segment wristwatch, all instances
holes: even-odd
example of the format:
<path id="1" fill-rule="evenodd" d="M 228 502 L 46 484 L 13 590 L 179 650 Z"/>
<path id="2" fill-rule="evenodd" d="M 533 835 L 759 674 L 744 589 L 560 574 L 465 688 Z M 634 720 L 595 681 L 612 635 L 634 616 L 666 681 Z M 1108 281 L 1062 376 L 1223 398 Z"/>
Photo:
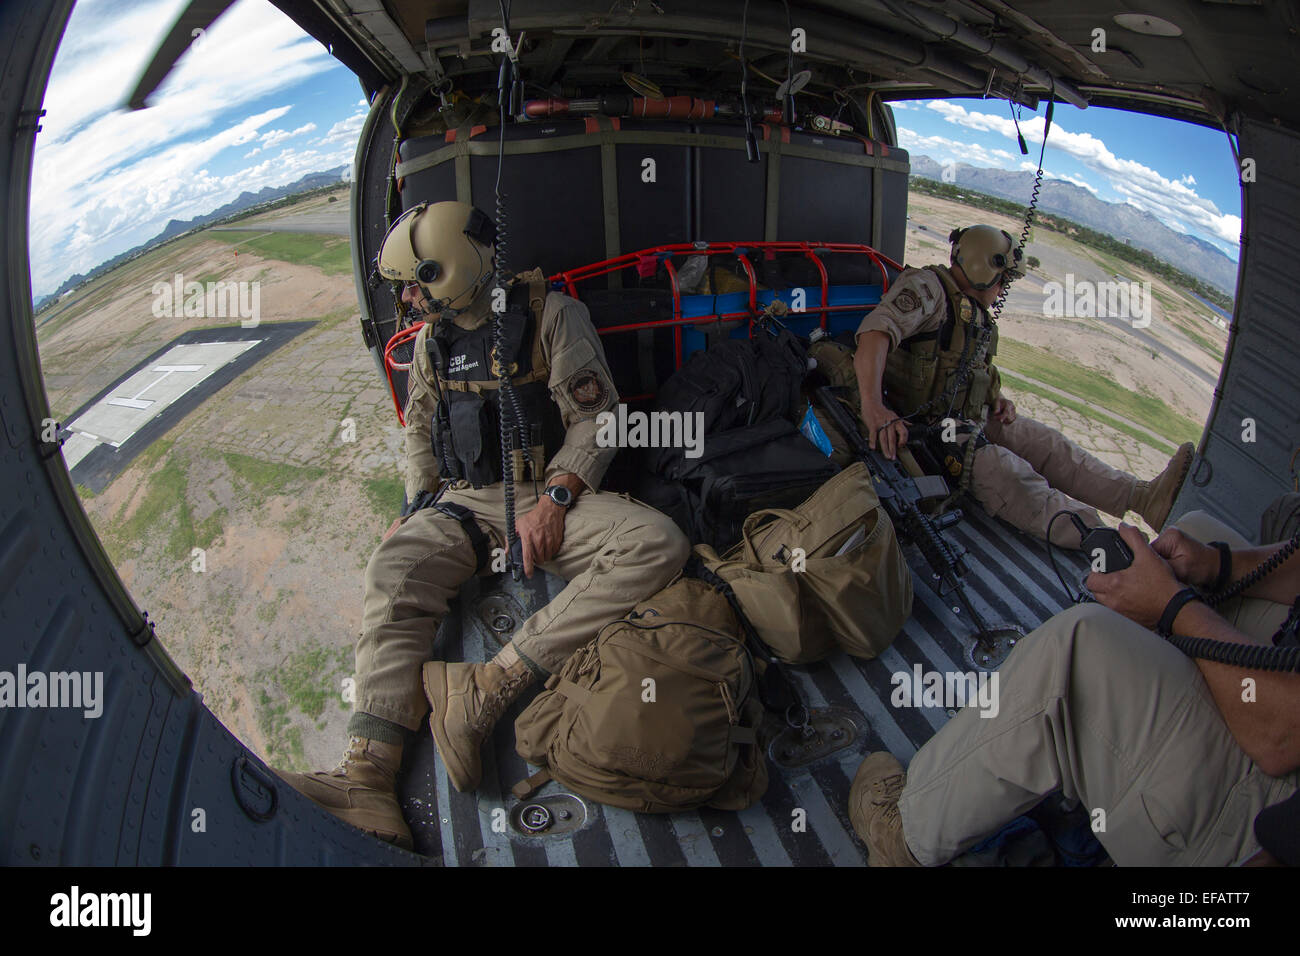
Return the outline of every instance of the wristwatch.
<path id="1" fill-rule="evenodd" d="M 574 502 L 574 496 L 570 489 L 563 485 L 556 484 L 549 486 L 545 489 L 544 494 L 548 497 L 556 504 L 563 508 L 568 509 Z"/>

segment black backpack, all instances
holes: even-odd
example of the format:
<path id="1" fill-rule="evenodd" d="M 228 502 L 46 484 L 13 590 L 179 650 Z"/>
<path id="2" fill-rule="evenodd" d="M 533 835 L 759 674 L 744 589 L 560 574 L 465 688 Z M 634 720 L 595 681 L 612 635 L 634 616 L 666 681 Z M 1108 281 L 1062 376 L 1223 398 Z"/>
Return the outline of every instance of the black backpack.
<path id="1" fill-rule="evenodd" d="M 721 553 L 739 540 L 742 522 L 750 512 L 764 508 L 796 507 L 837 471 L 832 462 L 796 428 L 795 417 L 801 402 L 800 387 L 807 370 L 807 353 L 798 339 L 784 327 L 758 327 L 752 339 L 727 339 L 695 354 L 660 388 L 656 408 L 664 411 L 703 414 L 704 451 L 699 458 L 688 458 L 682 448 L 648 449 L 645 468 L 636 485 L 635 496 L 670 516 L 693 543 L 708 543 Z"/>

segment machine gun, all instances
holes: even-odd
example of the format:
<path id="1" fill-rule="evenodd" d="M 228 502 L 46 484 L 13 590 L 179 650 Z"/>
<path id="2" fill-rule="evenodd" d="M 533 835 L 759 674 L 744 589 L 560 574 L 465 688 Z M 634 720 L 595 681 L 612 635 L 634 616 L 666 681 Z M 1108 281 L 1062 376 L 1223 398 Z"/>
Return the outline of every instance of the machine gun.
<path id="1" fill-rule="evenodd" d="M 942 533 L 962 520 L 962 512 L 957 508 L 937 517 L 921 512 L 920 503 L 931 498 L 946 497 L 950 491 L 942 476 L 911 477 L 897 459 L 891 460 L 872 448 L 860 432 L 852 414 L 827 385 L 814 389 L 815 400 L 847 442 L 853 455 L 866 464 L 882 506 L 901 538 L 914 542 L 929 565 L 937 582 L 936 590 L 943 597 L 955 596 L 976 627 L 976 644 L 972 652 L 972 661 L 983 666 L 997 666 L 1023 634 L 1019 628 L 1011 626 L 990 627 L 971 602 L 962 579 L 966 572 L 965 553 L 947 540 Z"/>

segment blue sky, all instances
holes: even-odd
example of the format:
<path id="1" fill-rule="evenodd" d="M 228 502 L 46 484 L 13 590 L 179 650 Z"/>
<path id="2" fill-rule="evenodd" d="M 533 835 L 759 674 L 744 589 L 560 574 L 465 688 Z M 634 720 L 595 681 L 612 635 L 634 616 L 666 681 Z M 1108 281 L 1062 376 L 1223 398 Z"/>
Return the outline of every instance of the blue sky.
<path id="1" fill-rule="evenodd" d="M 265 0 L 241 0 L 192 46 L 155 97 L 153 108 L 133 113 L 119 108 L 186 0 L 79 0 L 54 63 L 34 165 L 30 219 L 32 287 L 37 297 L 54 291 L 70 274 L 81 273 L 159 233 L 171 219 L 186 220 L 224 205 L 244 191 L 288 184 L 308 173 L 351 164 L 365 109 L 359 82 L 323 48 Z M 1058 103 L 1045 161 L 1048 175 L 1079 183 L 1106 200 L 1135 203 L 1177 230 L 1207 239 L 1236 259 L 1240 201 L 1232 157 L 1224 134 L 1189 124 L 1095 108 L 1083 110 Z M 955 100 L 895 103 L 901 146 L 937 160 L 1014 169 L 1037 159 L 1043 118 L 1026 112 L 1021 125 L 1030 144 L 1030 157 L 1020 155 L 1005 101 Z"/>
<path id="2" fill-rule="evenodd" d="M 154 98 L 152 107 L 135 113 L 119 109 L 156 47 L 184 6 L 186 0 L 80 0 L 74 10 L 54 64 L 34 164 L 30 218 L 33 295 L 50 293 L 72 274 L 82 272 L 158 234 L 171 219 L 185 220 L 209 212 L 247 191 L 291 183 L 307 173 L 351 164 L 365 108 L 360 82 L 318 43 L 265 0 L 241 0 L 190 48 Z"/>
<path id="3" fill-rule="evenodd" d="M 1162 118 L 1095 107 L 1084 110 L 1059 102 L 1055 109 L 1044 161 L 1045 177 L 1066 180 L 1087 188 L 1102 200 L 1131 203 L 1151 213 L 1173 229 L 1210 241 L 1236 261 L 1240 228 L 1240 190 L 1229 143 L 1225 132 Z M 914 101 L 893 104 L 900 145 L 917 155 L 927 155 L 941 163 L 966 162 L 975 166 L 1035 170 L 1042 140 L 1045 107 L 1036 114 L 1021 110 L 1020 124 L 1030 155 L 1020 154 L 1009 106 L 1004 100 L 955 99 L 944 101 Z"/>

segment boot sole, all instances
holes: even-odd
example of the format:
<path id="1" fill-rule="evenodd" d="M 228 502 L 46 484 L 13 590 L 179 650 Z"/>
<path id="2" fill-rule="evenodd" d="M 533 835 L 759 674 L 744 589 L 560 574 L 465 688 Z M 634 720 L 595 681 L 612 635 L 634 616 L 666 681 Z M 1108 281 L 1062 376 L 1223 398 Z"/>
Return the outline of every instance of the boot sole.
<path id="1" fill-rule="evenodd" d="M 446 665 L 439 662 L 430 662 L 425 665 L 423 673 L 424 688 L 431 707 L 430 729 L 450 783 L 459 792 L 470 792 L 477 789 L 480 774 L 475 774 L 463 762 L 450 744 L 450 739 L 445 732 L 444 723 L 447 714 L 446 705 L 450 695 Z M 441 693 L 436 695 L 431 688 L 435 682 L 440 687 Z M 435 672 L 436 676 L 432 682 L 431 677 Z"/>
<path id="2" fill-rule="evenodd" d="M 413 850 L 413 840 L 409 829 L 404 822 L 401 830 L 394 828 L 391 815 L 375 810 L 331 807 L 315 799 L 300 786 L 293 778 L 298 778 L 305 781 L 306 775 L 288 771 L 282 771 L 273 768 L 273 772 L 287 784 L 315 805 L 344 822 L 384 841 L 406 850 Z"/>
<path id="3" fill-rule="evenodd" d="M 409 829 L 404 827 L 400 832 L 392 826 L 392 818 L 378 811 L 360 810 L 336 810 L 325 808 L 344 822 L 384 841 L 406 850 L 413 850 L 413 842 Z"/>

